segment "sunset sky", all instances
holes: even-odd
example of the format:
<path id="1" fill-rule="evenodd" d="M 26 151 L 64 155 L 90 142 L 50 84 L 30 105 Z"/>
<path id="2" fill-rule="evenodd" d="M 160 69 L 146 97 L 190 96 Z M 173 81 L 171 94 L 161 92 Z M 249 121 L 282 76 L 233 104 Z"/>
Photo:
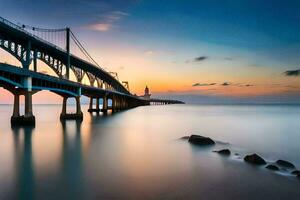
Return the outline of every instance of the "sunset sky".
<path id="1" fill-rule="evenodd" d="M 276 0 L 269 1 L 253 0 L 192 0 L 188 1 L 178 0 L 52 0 L 45 1 L 28 0 L 0 0 L 0 15 L 12 22 L 47 28 L 59 28 L 69 26 L 96 61 L 107 70 L 117 72 L 121 80 L 129 81 L 131 92 L 141 94 L 147 84 L 154 95 L 172 97 L 183 97 L 191 99 L 195 102 L 205 99 L 265 99 L 276 102 L 298 102 L 300 98 L 300 14 L 299 10 L 300 2 L 289 0 L 284 1 Z M 47 92 L 36 95 L 35 102 L 55 101 L 58 97 Z M 8 62 L 15 65 L 21 65 L 7 53 L 0 49 L 0 62 Z M 5 95 L 0 95 L 0 103 L 8 102 L 10 97 Z M 39 71 L 46 71 L 51 74 L 48 68 L 41 65 Z M 1 89 L 2 94 L 8 93 Z"/>

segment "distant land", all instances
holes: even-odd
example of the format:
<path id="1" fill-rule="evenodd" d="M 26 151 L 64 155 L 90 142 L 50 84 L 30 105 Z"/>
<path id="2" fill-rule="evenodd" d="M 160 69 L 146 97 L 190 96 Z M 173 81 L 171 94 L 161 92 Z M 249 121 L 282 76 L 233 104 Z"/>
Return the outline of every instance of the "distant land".
<path id="1" fill-rule="evenodd" d="M 221 105 L 228 104 L 256 104 L 254 105 L 261 104 L 299 104 L 300 106 L 300 94 L 291 95 L 289 94 L 288 96 L 282 95 L 270 95 L 258 96 L 244 97 L 222 96 L 213 95 L 215 96 L 206 95 L 202 95 L 180 94 L 171 94 L 167 95 L 163 94 L 161 95 L 153 95 L 154 98 L 175 99 L 182 101 L 189 104 L 223 104 Z"/>

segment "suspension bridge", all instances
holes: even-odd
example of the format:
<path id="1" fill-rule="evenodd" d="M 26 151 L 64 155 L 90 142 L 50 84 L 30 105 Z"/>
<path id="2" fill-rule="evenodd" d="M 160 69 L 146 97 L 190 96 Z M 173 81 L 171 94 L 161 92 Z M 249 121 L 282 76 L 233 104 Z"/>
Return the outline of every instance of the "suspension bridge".
<path id="1" fill-rule="evenodd" d="M 89 112 L 101 112 L 106 113 L 110 110 L 114 112 L 125 109 L 154 104 L 176 104 L 184 102 L 173 100 L 155 99 L 139 97 L 130 93 L 128 81 L 119 81 L 117 73 L 108 71 L 97 63 L 88 52 L 77 38 L 70 28 L 58 29 L 47 29 L 23 25 L 18 25 L 0 17 L 0 48 L 4 50 L 17 59 L 20 63 L 20 67 L 0 62 L 0 86 L 11 92 L 14 96 L 13 113 L 11 119 L 11 125 L 35 125 L 35 118 L 32 107 L 32 96 L 39 91 L 46 90 L 57 94 L 61 96 L 63 100 L 60 120 L 75 119 L 83 119 L 83 114 L 81 108 L 80 98 L 82 95 L 90 97 Z M 41 61 L 54 71 L 57 76 L 51 76 L 38 72 L 38 60 Z M 67 113 L 67 102 L 68 98 L 75 98 L 76 102 L 76 113 Z M 20 115 L 20 95 L 24 95 L 25 108 L 24 115 Z M 75 74 L 76 81 L 70 80 L 70 70 Z M 89 85 L 83 84 L 82 81 L 86 75 L 89 81 Z M 102 104 L 100 107 L 100 99 L 102 99 Z M 96 99 L 96 105 L 94 105 L 94 99 Z"/>

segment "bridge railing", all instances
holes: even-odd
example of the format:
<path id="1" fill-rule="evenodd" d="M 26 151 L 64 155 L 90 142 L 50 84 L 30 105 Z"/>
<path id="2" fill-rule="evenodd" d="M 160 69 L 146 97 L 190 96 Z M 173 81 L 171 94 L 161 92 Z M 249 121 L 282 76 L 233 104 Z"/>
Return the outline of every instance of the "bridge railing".
<path id="1" fill-rule="evenodd" d="M 0 22 L 1 22 L 7 25 L 24 33 L 30 36 L 35 38 L 36 39 L 49 45 L 64 52 L 65 52 L 67 51 L 62 48 L 49 42 L 48 41 L 41 38 L 25 30 L 25 29 L 18 25 L 0 16 Z"/>

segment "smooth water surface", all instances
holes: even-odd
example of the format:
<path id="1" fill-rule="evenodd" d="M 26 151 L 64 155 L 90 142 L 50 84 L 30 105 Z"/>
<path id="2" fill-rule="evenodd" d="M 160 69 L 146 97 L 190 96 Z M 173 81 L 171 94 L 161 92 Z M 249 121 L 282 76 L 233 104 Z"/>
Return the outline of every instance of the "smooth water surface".
<path id="1" fill-rule="evenodd" d="M 141 107 L 105 116 L 86 113 L 87 107 L 82 107 L 85 113 L 83 122 L 69 121 L 63 123 L 59 122 L 60 106 L 52 105 L 35 105 L 36 127 L 32 129 L 28 128 L 12 129 L 10 126 L 11 106 L 0 106 L 0 199 L 156 199 L 285 199 L 299 199 L 300 193 L 300 180 L 285 173 L 270 172 L 262 167 L 255 167 L 245 163 L 237 156 L 223 157 L 211 151 L 225 147 L 239 153 L 241 157 L 248 153 L 258 153 L 269 161 L 274 161 L 280 158 L 293 162 L 296 166 L 300 167 L 300 122 L 300 106 L 221 106 L 177 105 Z M 218 143 L 215 147 L 207 148 L 196 147 L 179 138 L 191 134 L 198 134 L 207 136 L 224 143 Z"/>

